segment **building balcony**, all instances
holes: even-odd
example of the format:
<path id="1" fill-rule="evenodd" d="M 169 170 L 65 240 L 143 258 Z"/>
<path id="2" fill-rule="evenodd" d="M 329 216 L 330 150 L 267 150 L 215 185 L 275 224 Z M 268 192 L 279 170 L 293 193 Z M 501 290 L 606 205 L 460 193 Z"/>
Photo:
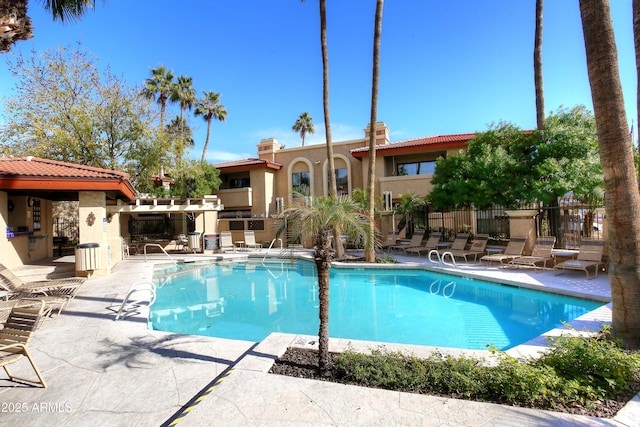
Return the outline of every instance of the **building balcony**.
<path id="1" fill-rule="evenodd" d="M 250 208 L 253 206 L 252 193 L 252 187 L 246 187 L 244 188 L 217 190 L 215 193 L 221 201 L 226 210 L 245 208 Z"/>

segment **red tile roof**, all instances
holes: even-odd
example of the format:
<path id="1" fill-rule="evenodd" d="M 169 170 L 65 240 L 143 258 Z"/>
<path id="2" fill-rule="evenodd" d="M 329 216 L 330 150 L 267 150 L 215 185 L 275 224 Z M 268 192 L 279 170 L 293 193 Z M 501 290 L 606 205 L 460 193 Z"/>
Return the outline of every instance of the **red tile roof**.
<path id="1" fill-rule="evenodd" d="M 429 149 L 450 148 L 458 146 L 463 146 L 476 136 L 476 133 L 466 133 L 462 134 L 439 135 L 408 140 L 386 144 L 381 144 L 376 146 L 376 153 L 380 152 L 383 155 L 387 155 L 419 151 L 427 148 Z M 370 148 L 366 146 L 351 150 L 351 155 L 358 158 L 367 156 Z"/>
<path id="2" fill-rule="evenodd" d="M 47 190 L 54 191 L 58 190 L 67 191 L 119 191 L 123 197 L 130 199 L 135 197 L 135 191 L 129 181 L 129 175 L 123 172 L 52 160 L 33 157 L 20 157 L 0 158 L 0 190 Z"/>
<path id="3" fill-rule="evenodd" d="M 270 162 L 266 160 L 255 158 L 248 158 L 246 159 L 234 160 L 215 164 L 211 165 L 217 169 L 226 172 L 238 171 L 264 167 L 276 170 L 280 170 L 283 166 L 281 164 Z"/>

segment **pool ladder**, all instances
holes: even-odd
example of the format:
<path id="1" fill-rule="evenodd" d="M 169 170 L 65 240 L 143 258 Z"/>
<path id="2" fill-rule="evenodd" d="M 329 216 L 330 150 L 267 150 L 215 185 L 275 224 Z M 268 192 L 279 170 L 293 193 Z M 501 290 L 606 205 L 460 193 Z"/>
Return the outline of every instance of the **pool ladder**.
<path id="1" fill-rule="evenodd" d="M 114 320 L 118 320 L 131 315 L 140 313 L 140 309 L 143 305 L 143 304 L 148 302 L 148 306 L 150 306 L 156 301 L 156 286 L 150 281 L 141 281 L 131 286 L 122 302 Z"/>
<path id="2" fill-rule="evenodd" d="M 179 263 L 172 257 L 171 257 L 161 245 L 156 243 L 148 243 L 144 245 L 144 252 L 145 262 L 147 262 L 147 247 L 156 247 L 160 248 L 163 253 L 175 264 L 177 265 Z"/>
<path id="3" fill-rule="evenodd" d="M 430 262 L 438 264 L 442 266 L 447 266 L 457 268 L 455 258 L 451 252 L 447 251 L 440 255 L 439 251 L 434 249 L 430 251 L 428 255 L 428 259 Z M 449 263 L 446 259 L 447 257 L 451 259 Z M 436 259 L 433 259 L 434 254 Z"/>

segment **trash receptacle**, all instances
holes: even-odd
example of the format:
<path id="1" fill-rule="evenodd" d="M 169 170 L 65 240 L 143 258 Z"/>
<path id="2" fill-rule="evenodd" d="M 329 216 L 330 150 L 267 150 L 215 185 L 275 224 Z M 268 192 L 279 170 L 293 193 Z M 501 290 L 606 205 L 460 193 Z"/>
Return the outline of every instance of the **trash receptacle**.
<path id="1" fill-rule="evenodd" d="M 85 243 L 83 244 L 79 244 L 76 248 L 76 271 L 89 271 L 98 270 L 100 267 L 100 262 L 99 243 Z"/>
<path id="2" fill-rule="evenodd" d="M 219 249 L 219 235 L 217 234 L 205 234 L 203 238 L 204 242 L 204 249 L 207 250 L 215 250 Z"/>
<path id="3" fill-rule="evenodd" d="M 201 246 L 200 243 L 200 233 L 198 232 L 192 232 L 188 233 L 188 247 L 189 251 L 193 251 L 194 253 L 198 251 L 200 251 Z"/>

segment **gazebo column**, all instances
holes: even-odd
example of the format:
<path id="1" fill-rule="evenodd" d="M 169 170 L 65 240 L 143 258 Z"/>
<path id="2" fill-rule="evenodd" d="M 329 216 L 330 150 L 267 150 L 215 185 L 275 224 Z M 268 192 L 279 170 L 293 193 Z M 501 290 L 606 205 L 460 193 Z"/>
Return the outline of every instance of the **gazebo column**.
<path id="1" fill-rule="evenodd" d="M 80 276 L 90 276 L 94 274 L 101 276 L 109 274 L 110 270 L 111 249 L 107 239 L 107 227 L 106 196 L 105 192 L 97 191 L 81 191 L 79 194 L 79 244 L 76 250 L 76 274 Z M 99 247 L 93 247 L 96 243 Z"/>
<path id="2" fill-rule="evenodd" d="M 538 210 L 505 210 L 506 214 L 509 216 L 510 236 L 512 238 L 526 238 L 527 240 L 523 253 L 527 255 L 531 254 L 532 250 L 537 238 L 536 223 L 535 219 L 538 213 Z"/>

